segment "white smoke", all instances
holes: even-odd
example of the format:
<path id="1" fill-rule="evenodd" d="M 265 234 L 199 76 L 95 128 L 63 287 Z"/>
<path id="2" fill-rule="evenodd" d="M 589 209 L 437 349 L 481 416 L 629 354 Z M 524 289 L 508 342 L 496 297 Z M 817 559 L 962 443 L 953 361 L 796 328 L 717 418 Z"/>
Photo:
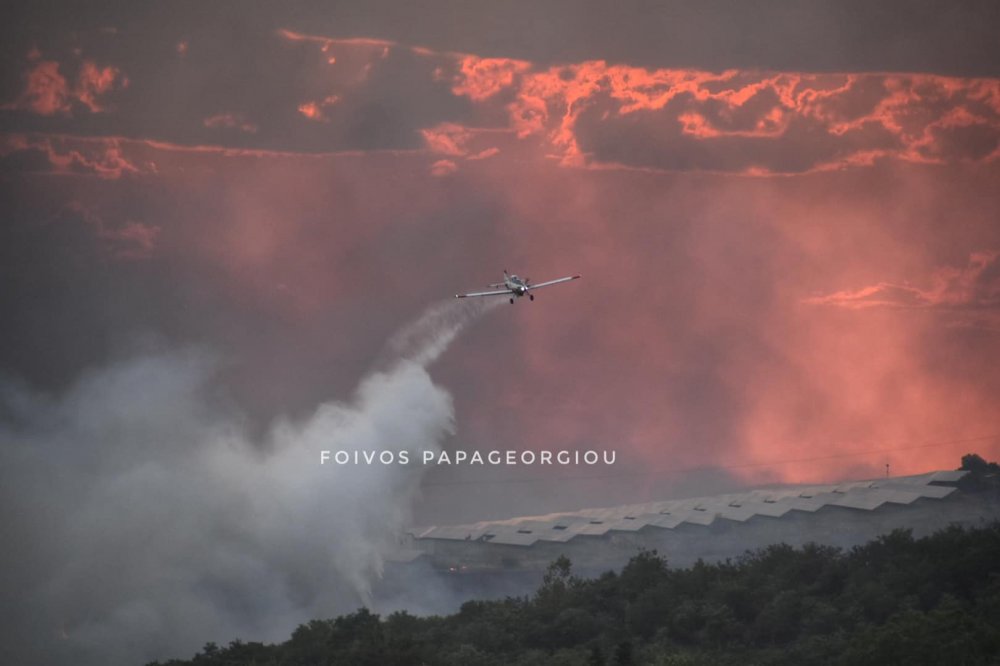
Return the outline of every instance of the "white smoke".
<path id="1" fill-rule="evenodd" d="M 422 366 L 430 364 L 440 356 L 463 329 L 485 313 L 502 303 L 504 299 L 488 298 L 477 298 L 472 300 L 454 301 L 444 301 L 426 309 L 419 319 L 403 328 L 391 337 L 387 346 L 389 357 L 408 359 Z"/>
<path id="2" fill-rule="evenodd" d="M 9 619 L 0 660 L 9 663 L 117 663 L 189 655 L 210 639 L 282 640 L 300 621 L 343 613 L 370 602 L 371 584 L 381 573 L 382 559 L 408 521 L 423 469 L 422 465 L 319 465 L 320 450 L 435 451 L 454 426 L 451 395 L 434 383 L 426 370 L 462 329 L 494 303 L 453 302 L 432 307 L 392 339 L 388 361 L 361 380 L 351 401 L 322 403 L 308 419 L 275 423 L 265 447 L 251 445 L 231 416 L 220 415 L 210 392 L 215 363 L 205 354 L 175 351 L 122 362 L 87 375 L 62 397 L 48 400 L 8 386 L 0 397 L 0 482 L 8 549 L 2 560 L 5 595 L 0 611 Z"/>

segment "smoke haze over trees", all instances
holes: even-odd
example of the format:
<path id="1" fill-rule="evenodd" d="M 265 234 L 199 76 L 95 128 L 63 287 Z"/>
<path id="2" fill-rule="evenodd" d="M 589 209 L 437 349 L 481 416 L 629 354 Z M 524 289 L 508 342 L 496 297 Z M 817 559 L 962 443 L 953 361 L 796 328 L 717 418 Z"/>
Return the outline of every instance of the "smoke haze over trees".
<path id="1" fill-rule="evenodd" d="M 622 569 L 587 581 L 573 576 L 569 559 L 553 561 L 537 591 L 531 597 L 467 602 L 452 616 L 416 617 L 401 611 L 382 618 L 364 609 L 329 620 L 314 620 L 297 628 L 289 640 L 276 646 L 236 640 L 224 648 L 210 643 L 190 661 L 164 661 L 157 666 L 222 666 L 228 664 L 362 664 L 383 665 L 434 664 L 464 666 L 551 664 L 795 664 L 812 663 L 879 666 L 889 664 L 992 664 L 1000 650 L 1000 524 L 970 529 L 950 528 L 916 541 L 907 531 L 896 531 L 848 552 L 810 544 L 800 550 L 777 544 L 727 562 L 674 570 L 655 552 L 643 552 Z"/>

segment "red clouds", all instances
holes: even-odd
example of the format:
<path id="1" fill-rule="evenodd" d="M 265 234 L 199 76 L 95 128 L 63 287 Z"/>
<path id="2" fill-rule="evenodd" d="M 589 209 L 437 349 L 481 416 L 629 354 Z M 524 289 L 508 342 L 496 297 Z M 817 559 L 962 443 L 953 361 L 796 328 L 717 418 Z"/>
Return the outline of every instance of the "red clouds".
<path id="1" fill-rule="evenodd" d="M 459 71 L 456 75 L 452 90 L 454 94 L 468 97 L 477 102 L 485 100 L 495 95 L 513 84 L 516 76 L 530 69 L 530 64 L 526 62 L 502 58 L 479 58 L 475 56 L 465 56 L 459 60 Z"/>
<path id="2" fill-rule="evenodd" d="M 10 108 L 19 108 L 28 109 L 40 115 L 52 115 L 58 113 L 69 113 L 70 109 L 66 79 L 59 73 L 59 64 L 53 61 L 42 61 L 37 63 L 27 76 L 27 87 L 20 97 Z"/>
<path id="3" fill-rule="evenodd" d="M 463 132 L 487 127 L 537 141 L 564 166 L 672 171 L 697 170 L 759 175 L 800 173 L 869 165 L 882 158 L 927 163 L 994 160 L 1000 152 L 1000 82 L 994 79 L 965 79 L 924 74 L 766 72 L 731 70 L 716 73 L 691 69 L 651 69 L 591 61 L 540 68 L 527 61 L 436 51 L 372 39 L 335 39 L 280 31 L 279 36 L 293 43 L 309 44 L 330 67 L 328 96 L 298 104 L 300 115 L 312 120 L 327 120 L 326 107 L 364 93 L 370 73 L 393 52 L 407 53 L 423 62 L 421 85 L 429 90 L 442 81 L 450 83 L 450 93 L 472 103 L 472 114 L 487 122 L 444 121 L 420 129 L 432 152 L 455 156 Z"/>
<path id="4" fill-rule="evenodd" d="M 205 118 L 203 122 L 205 127 L 210 128 L 238 129 L 243 132 L 254 134 L 259 130 L 258 126 L 239 114 L 225 113 L 220 113 Z"/>
<path id="5" fill-rule="evenodd" d="M 490 158 L 500 153 L 500 149 L 494 145 L 500 135 L 508 132 L 488 129 L 466 127 L 452 123 L 444 123 L 435 127 L 421 130 L 426 149 L 432 153 L 449 157 L 434 162 L 431 167 L 431 174 L 438 176 L 452 173 L 458 169 L 456 159 L 461 158 L 467 161 L 476 161 Z"/>
<path id="6" fill-rule="evenodd" d="M 828 295 L 809 298 L 804 302 L 816 305 L 829 305 L 855 310 L 879 308 L 925 310 L 936 311 L 954 324 L 986 327 L 1000 330 L 1000 252 L 993 250 L 972 253 L 965 267 L 944 267 L 936 269 L 922 286 L 905 283 L 882 282 L 852 290 L 839 291 Z"/>
<path id="7" fill-rule="evenodd" d="M 58 114 L 71 115 L 75 107 L 81 107 L 92 113 L 107 111 L 108 107 L 100 98 L 116 87 L 127 87 L 128 81 L 116 67 L 110 66 L 101 67 L 88 60 L 81 63 L 77 72 L 75 84 L 70 86 L 66 78 L 60 71 L 60 64 L 50 60 L 38 60 L 26 75 L 26 88 L 16 100 L 3 108 L 27 110 L 40 115 L 49 116 Z"/>
<path id="8" fill-rule="evenodd" d="M 282 149 L 282 142 L 328 151 L 350 148 L 411 149 L 422 139 L 432 152 L 456 157 L 464 132 L 500 131 L 539 148 L 564 166 L 734 173 L 752 176 L 801 173 L 865 166 L 887 159 L 921 163 L 990 162 L 1000 156 L 1000 80 L 912 73 L 814 73 L 741 70 L 651 69 L 595 60 L 544 67 L 522 60 L 448 52 L 365 38 L 337 39 L 278 29 L 272 47 L 286 55 L 304 49 L 301 77 L 282 75 L 271 88 L 286 91 L 287 99 L 273 100 L 264 95 L 258 104 L 275 104 L 265 114 L 254 108 L 229 107 L 225 113 L 199 113 L 197 122 L 209 129 L 232 128 L 259 137 L 269 150 Z M 84 60 L 73 71 L 36 53 L 26 74 L 26 89 L 4 108 L 69 118 L 75 111 L 95 113 L 111 111 L 108 95 L 129 83 L 117 67 Z M 477 146 L 470 154 L 507 148 L 495 143 Z M 160 138 L 164 135 L 153 126 L 146 136 Z"/>
<path id="9" fill-rule="evenodd" d="M 303 116 L 311 120 L 318 121 L 329 121 L 326 113 L 326 109 L 336 104 L 339 100 L 338 95 L 330 95 L 321 100 L 299 104 L 298 110 Z"/>
<path id="10" fill-rule="evenodd" d="M 453 156 L 465 155 L 468 151 L 466 146 L 473 134 L 472 130 L 452 123 L 446 123 L 436 127 L 422 130 L 422 134 L 428 149 L 433 152 Z"/>
<path id="11" fill-rule="evenodd" d="M 99 67 L 90 61 L 84 61 L 80 67 L 75 90 L 75 98 L 92 112 L 100 112 L 108 109 L 97 99 L 113 88 L 117 83 L 124 87 L 128 85 L 128 80 L 123 77 L 118 69 L 111 66 Z"/>
<path id="12" fill-rule="evenodd" d="M 120 140 L 116 138 L 88 138 L 67 136 L 0 134 L 0 157 L 7 158 L 19 157 L 25 165 L 25 170 L 30 172 L 97 176 L 104 179 L 117 179 L 127 174 L 137 174 L 151 171 L 154 167 L 150 164 L 141 165 L 126 157 Z"/>
<path id="13" fill-rule="evenodd" d="M 457 165 L 452 160 L 440 160 L 432 164 L 431 173 L 436 176 L 442 176 L 447 175 L 456 171 Z"/>
<path id="14" fill-rule="evenodd" d="M 1000 82 L 993 79 L 963 79 L 917 74 L 832 74 L 725 72 L 717 74 L 694 70 L 650 70 L 595 61 L 536 70 L 521 61 L 483 67 L 481 59 L 469 55 L 460 61 L 454 91 L 482 104 L 502 89 L 514 97 L 506 106 L 509 125 L 521 138 L 535 135 L 543 138 L 567 166 L 629 166 L 673 170 L 690 168 L 758 174 L 798 172 L 869 163 L 878 156 L 923 162 L 995 159 L 1000 138 Z M 776 153 L 798 152 L 793 162 Z M 608 141 L 624 144 L 624 148 L 608 145 Z"/>

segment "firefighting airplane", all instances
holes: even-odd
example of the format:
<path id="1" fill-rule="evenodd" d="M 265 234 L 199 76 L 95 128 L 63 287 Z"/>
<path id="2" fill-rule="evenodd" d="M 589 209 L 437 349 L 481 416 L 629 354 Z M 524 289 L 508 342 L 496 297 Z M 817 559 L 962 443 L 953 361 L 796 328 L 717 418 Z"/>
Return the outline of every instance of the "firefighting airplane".
<path id="1" fill-rule="evenodd" d="M 491 288 L 503 288 L 493 291 L 456 294 L 456 298 L 461 298 L 500 295 L 509 295 L 511 304 L 515 303 L 515 299 L 527 294 L 530 300 L 534 301 L 534 295 L 528 292 L 539 288 L 579 279 L 581 275 L 574 275 L 536 284 L 531 284 L 528 278 L 523 279 L 515 275 L 511 275 L 504 269 L 504 282 L 487 285 Z"/>

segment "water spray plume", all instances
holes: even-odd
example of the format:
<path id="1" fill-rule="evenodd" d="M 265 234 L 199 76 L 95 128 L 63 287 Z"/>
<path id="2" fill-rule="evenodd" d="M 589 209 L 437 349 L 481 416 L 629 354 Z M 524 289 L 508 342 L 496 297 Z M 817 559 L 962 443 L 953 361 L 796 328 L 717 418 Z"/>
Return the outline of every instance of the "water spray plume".
<path id="1" fill-rule="evenodd" d="M 52 507 L 43 521 L 13 521 L 8 542 L 16 546 L 0 559 L 20 608 L 7 655 L 17 663 L 136 663 L 192 652 L 206 642 L 232 636 L 276 641 L 309 618 L 333 616 L 371 603 L 371 585 L 381 573 L 383 558 L 408 522 L 423 472 L 423 465 L 320 465 L 320 450 L 437 451 L 455 423 L 451 395 L 433 382 L 425 367 L 439 357 L 462 330 L 498 303 L 457 303 L 451 300 L 432 306 L 388 341 L 386 363 L 362 377 L 350 400 L 323 402 L 307 419 L 277 419 L 263 447 L 252 442 L 237 425 L 240 419 L 210 401 L 216 365 L 206 353 L 170 352 L 129 359 L 88 374 L 59 399 L 42 399 L 17 386 L 0 389 L 0 414 L 17 414 L 17 420 L 0 420 L 0 504 L 12 515 L 29 515 L 29 507 Z M 40 657 L 37 645 L 54 646 Z"/>

